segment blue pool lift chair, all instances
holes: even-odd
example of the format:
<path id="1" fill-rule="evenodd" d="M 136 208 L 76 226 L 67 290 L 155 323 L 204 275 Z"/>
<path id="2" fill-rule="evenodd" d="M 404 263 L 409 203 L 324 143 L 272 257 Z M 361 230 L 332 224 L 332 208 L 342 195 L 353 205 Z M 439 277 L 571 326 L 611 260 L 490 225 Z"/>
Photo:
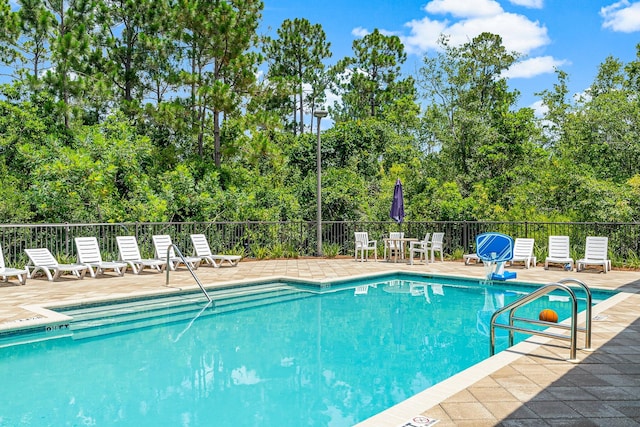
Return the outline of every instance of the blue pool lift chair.
<path id="1" fill-rule="evenodd" d="M 504 280 L 513 279 L 517 276 L 515 272 L 504 271 L 504 264 L 513 259 L 513 254 L 514 242 L 511 237 L 500 233 L 488 232 L 476 236 L 476 252 L 478 256 L 488 270 L 487 276 L 487 280 Z M 494 270 L 489 270 L 495 264 Z"/>

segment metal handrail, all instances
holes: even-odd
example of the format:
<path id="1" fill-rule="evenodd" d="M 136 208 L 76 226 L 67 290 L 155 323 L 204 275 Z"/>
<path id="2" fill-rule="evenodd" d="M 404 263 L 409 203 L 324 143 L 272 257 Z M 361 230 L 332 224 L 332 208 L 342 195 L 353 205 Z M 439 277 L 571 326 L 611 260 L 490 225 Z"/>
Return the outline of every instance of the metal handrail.
<path id="1" fill-rule="evenodd" d="M 175 244 L 170 244 L 167 248 L 167 257 L 166 280 L 166 285 L 169 285 L 169 273 L 171 269 L 169 268 L 171 256 L 170 255 L 171 249 L 173 248 L 186 266 L 189 271 L 204 294 L 209 302 L 212 302 L 212 299 L 202 284 L 192 268 L 183 255 L 179 249 Z"/>
<path id="2" fill-rule="evenodd" d="M 571 278 L 565 278 L 567 279 L 562 279 L 557 283 L 563 284 L 570 283 L 574 283 L 578 285 L 585 291 L 587 304 L 586 305 L 585 312 L 586 310 L 585 328 L 578 328 L 578 330 L 584 329 L 585 333 L 585 346 L 584 350 L 591 351 L 592 324 L 592 295 L 591 291 L 587 285 L 583 282 L 577 279 Z"/>
<path id="3" fill-rule="evenodd" d="M 491 318 L 490 329 L 490 354 L 492 357 L 495 353 L 495 328 L 498 327 L 509 330 L 509 346 L 512 346 L 514 342 L 514 331 L 566 340 L 570 341 L 570 360 L 576 360 L 577 335 L 577 331 L 585 332 L 585 350 L 590 349 L 591 341 L 591 311 L 592 297 L 589 288 L 582 282 L 576 279 L 564 279 L 559 282 L 545 285 L 533 292 L 495 311 Z M 560 324 L 532 319 L 523 318 L 515 316 L 515 310 L 536 299 L 555 290 L 564 290 L 570 295 L 572 304 L 571 307 L 571 318 L 570 325 Z M 587 304 L 587 319 L 585 328 L 579 328 L 577 325 L 577 298 L 573 289 L 566 285 L 567 282 L 575 283 L 582 287 L 586 292 Z M 571 330 L 569 338 L 565 335 L 546 331 L 541 331 L 514 325 L 514 321 L 524 322 L 557 328 Z M 509 311 L 509 324 L 502 324 L 497 322 L 498 317 L 503 313 Z"/>

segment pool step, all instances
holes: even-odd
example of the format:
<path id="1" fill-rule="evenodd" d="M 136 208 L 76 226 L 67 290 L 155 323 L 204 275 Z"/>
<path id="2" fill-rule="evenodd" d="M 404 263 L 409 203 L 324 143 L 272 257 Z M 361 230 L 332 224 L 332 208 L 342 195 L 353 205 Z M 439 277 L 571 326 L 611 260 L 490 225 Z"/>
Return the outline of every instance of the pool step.
<path id="1" fill-rule="evenodd" d="M 243 310 L 259 306 L 278 303 L 308 297 L 314 295 L 287 285 L 268 285 L 228 289 L 212 292 L 213 304 L 208 304 L 201 293 L 133 301 L 120 304 L 113 304 L 79 308 L 62 311 L 73 318 L 71 324 L 72 338 L 76 340 L 88 338 L 158 325 L 192 320 L 197 317 L 214 315 L 232 311 Z"/>

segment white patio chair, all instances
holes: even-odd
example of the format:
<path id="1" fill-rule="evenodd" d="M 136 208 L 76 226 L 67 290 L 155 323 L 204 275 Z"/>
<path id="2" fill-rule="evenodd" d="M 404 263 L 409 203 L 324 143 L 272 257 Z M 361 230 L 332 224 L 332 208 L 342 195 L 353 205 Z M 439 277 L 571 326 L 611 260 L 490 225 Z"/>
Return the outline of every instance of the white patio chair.
<path id="1" fill-rule="evenodd" d="M 577 261 L 577 266 L 576 270 L 580 271 L 588 265 L 602 265 L 605 274 L 611 269 L 611 261 L 608 257 L 608 237 L 603 237 L 589 236 L 586 238 L 585 251 L 585 256 Z"/>
<path id="2" fill-rule="evenodd" d="M 75 237 L 75 242 L 77 250 L 78 262 L 88 267 L 91 277 L 95 278 L 97 275 L 102 274 L 107 270 L 112 270 L 120 276 L 123 276 L 127 267 L 127 263 L 119 261 L 103 261 L 100 251 L 97 239 L 96 237 Z"/>
<path id="3" fill-rule="evenodd" d="M 394 239 L 404 239 L 404 232 L 389 232 L 389 238 L 385 242 L 383 259 L 387 259 L 387 249 L 389 249 L 389 258 L 395 255 L 397 260 L 397 255 L 400 254 L 402 259 L 404 259 L 404 241 Z"/>
<path id="4" fill-rule="evenodd" d="M 413 265 L 414 261 L 414 257 L 416 253 L 420 254 L 420 262 L 424 259 L 427 264 L 428 262 L 428 256 L 429 256 L 428 252 L 430 248 L 430 239 L 431 233 L 426 233 L 424 239 L 420 241 L 414 241 L 410 242 L 409 255 L 410 265 Z"/>
<path id="5" fill-rule="evenodd" d="M 509 262 L 512 267 L 514 262 L 523 262 L 526 269 L 529 269 L 532 264 L 535 267 L 537 260 L 533 253 L 535 241 L 533 238 L 516 238 L 514 242 L 513 253 L 513 258 Z"/>
<path id="6" fill-rule="evenodd" d="M 86 265 L 78 264 L 59 264 L 48 249 L 44 248 L 38 248 L 34 249 L 24 249 L 29 258 L 29 262 L 25 267 L 27 271 L 27 277 L 32 278 L 35 273 L 41 270 L 45 273 L 49 281 L 53 281 L 60 277 L 60 275 L 66 272 L 70 272 L 79 279 L 83 279 L 88 267 Z"/>
<path id="7" fill-rule="evenodd" d="M 213 254 L 210 248 L 210 246 L 204 234 L 191 234 L 190 236 L 193 244 L 195 256 L 200 257 L 206 264 L 211 265 L 216 268 L 220 267 L 225 262 L 231 266 L 237 266 L 242 257 L 238 255 Z"/>
<path id="8" fill-rule="evenodd" d="M 167 264 L 170 270 L 175 270 L 181 263 L 189 266 L 194 270 L 196 270 L 202 261 L 202 257 L 184 256 L 184 260 L 180 257 L 176 256 L 172 243 L 171 237 L 168 235 L 152 235 L 155 251 L 155 257 L 159 259 L 167 260 Z M 169 257 L 167 258 L 167 252 L 169 253 Z"/>
<path id="9" fill-rule="evenodd" d="M 373 240 L 369 240 L 368 232 L 355 232 L 355 259 L 357 262 L 358 256 L 358 252 L 360 252 L 361 260 L 362 261 L 368 260 L 369 251 L 373 250 L 374 254 L 375 261 L 377 261 L 377 241 Z"/>
<path id="10" fill-rule="evenodd" d="M 548 270 L 549 264 L 555 264 L 570 265 L 570 270 L 573 270 L 574 266 L 574 259 L 570 255 L 570 240 L 569 236 L 549 236 L 548 251 L 548 255 L 545 260 L 544 268 Z"/>
<path id="11" fill-rule="evenodd" d="M 146 267 L 157 270 L 158 272 L 162 272 L 166 266 L 166 261 L 162 259 L 148 259 L 142 258 L 140 252 L 136 237 L 134 236 L 117 236 L 116 238 L 119 251 L 120 260 L 127 263 L 131 268 L 134 274 L 138 274 Z"/>
<path id="12" fill-rule="evenodd" d="M 437 232 L 433 234 L 429 247 L 430 255 L 432 264 L 434 261 L 434 252 L 440 252 L 440 259 L 442 263 L 444 261 L 443 256 L 443 248 L 444 232 Z"/>
<path id="13" fill-rule="evenodd" d="M 21 285 L 25 285 L 27 279 L 28 273 L 26 269 L 22 269 L 12 268 L 6 267 L 5 264 L 2 247 L 0 245 L 0 276 L 4 282 L 7 282 L 9 277 L 16 277 Z"/>

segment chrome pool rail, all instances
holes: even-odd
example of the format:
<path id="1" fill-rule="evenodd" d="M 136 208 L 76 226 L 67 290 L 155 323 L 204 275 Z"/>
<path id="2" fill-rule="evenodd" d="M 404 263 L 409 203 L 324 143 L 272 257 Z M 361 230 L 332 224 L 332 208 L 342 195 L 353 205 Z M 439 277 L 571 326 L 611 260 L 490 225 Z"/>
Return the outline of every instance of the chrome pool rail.
<path id="1" fill-rule="evenodd" d="M 591 351 L 592 295 L 587 285 L 577 279 L 567 278 L 554 283 L 547 284 L 511 303 L 495 311 L 491 318 L 490 327 L 490 356 L 495 355 L 495 327 L 509 329 L 509 347 L 514 345 L 514 331 L 570 341 L 570 356 L 569 361 L 576 361 L 577 335 L 578 331 L 585 333 L 585 351 Z M 565 290 L 571 298 L 571 316 L 569 325 L 533 319 L 515 317 L 515 310 L 530 302 L 555 290 Z M 577 326 L 577 298 L 574 291 L 567 283 L 573 283 L 578 285 L 586 292 L 586 320 L 584 328 Z M 516 321 L 562 329 L 570 330 L 570 336 L 553 332 L 536 330 L 514 325 Z M 503 313 L 509 311 L 509 324 L 498 323 L 497 319 Z"/>
<path id="2" fill-rule="evenodd" d="M 166 285 L 169 286 L 169 274 L 171 269 L 168 267 L 171 260 L 171 249 L 174 249 L 176 253 L 181 259 L 204 294 L 209 302 L 212 302 L 212 299 L 202 284 L 189 263 L 187 261 L 182 253 L 179 249 L 175 244 L 172 244 L 167 247 L 167 257 L 166 280 Z"/>

